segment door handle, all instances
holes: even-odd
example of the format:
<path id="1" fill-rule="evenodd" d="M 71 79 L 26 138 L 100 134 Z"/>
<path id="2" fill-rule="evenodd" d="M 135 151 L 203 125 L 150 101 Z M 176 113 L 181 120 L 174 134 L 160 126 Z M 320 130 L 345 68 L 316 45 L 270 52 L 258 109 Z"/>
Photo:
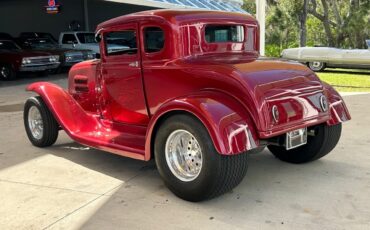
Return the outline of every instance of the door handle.
<path id="1" fill-rule="evenodd" d="M 128 66 L 133 67 L 139 67 L 139 62 L 137 61 L 135 61 L 130 63 L 129 62 Z"/>

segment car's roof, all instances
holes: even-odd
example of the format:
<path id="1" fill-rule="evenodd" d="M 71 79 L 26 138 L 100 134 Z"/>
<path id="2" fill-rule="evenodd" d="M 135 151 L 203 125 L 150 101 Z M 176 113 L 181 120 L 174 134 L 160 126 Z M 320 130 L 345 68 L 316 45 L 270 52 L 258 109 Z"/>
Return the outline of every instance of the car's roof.
<path id="1" fill-rule="evenodd" d="M 51 33 L 45 32 L 22 32 L 19 34 L 49 34 Z"/>
<path id="2" fill-rule="evenodd" d="M 104 28 L 113 26 L 121 24 L 130 21 L 135 21 L 144 20 L 150 18 L 161 18 L 169 22 L 174 23 L 179 23 L 189 21 L 198 21 L 210 19 L 216 19 L 224 21 L 244 21 L 257 22 L 252 15 L 244 13 L 228 12 L 223 11 L 201 10 L 177 9 L 163 9 L 161 10 L 156 10 L 144 11 L 131 14 L 125 15 L 111 19 L 102 23 L 97 26 L 97 30 Z"/>
<path id="3" fill-rule="evenodd" d="M 10 34 L 2 32 L 0 32 L 0 38 L 3 39 L 8 39 L 6 40 L 10 39 L 14 39 L 13 38 Z"/>

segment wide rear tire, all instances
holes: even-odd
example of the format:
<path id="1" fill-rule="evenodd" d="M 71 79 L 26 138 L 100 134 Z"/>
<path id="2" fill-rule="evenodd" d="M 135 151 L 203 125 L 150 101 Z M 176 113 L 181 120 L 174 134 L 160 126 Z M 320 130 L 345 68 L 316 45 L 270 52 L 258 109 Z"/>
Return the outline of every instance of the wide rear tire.
<path id="1" fill-rule="evenodd" d="M 184 115 L 176 115 L 165 120 L 160 127 L 155 137 L 154 150 L 155 158 L 158 170 L 166 185 L 174 194 L 183 199 L 194 202 L 209 199 L 220 195 L 236 187 L 242 180 L 247 172 L 248 154 L 246 153 L 230 156 L 224 156 L 217 153 L 208 132 L 201 122 L 192 116 Z M 179 153 L 178 157 L 171 157 L 171 153 Z M 185 135 L 185 140 L 183 145 L 181 135 Z M 189 166 L 190 173 L 187 174 L 187 166 Z M 190 166 L 195 162 L 196 166 Z M 193 149 L 193 145 L 198 146 Z"/>
<path id="2" fill-rule="evenodd" d="M 316 160 L 326 155 L 334 149 L 338 142 L 341 136 L 342 124 L 341 123 L 332 126 L 324 125 L 320 125 L 315 128 L 315 136 L 308 136 L 307 144 L 290 150 L 286 150 L 285 147 L 279 146 L 275 146 L 271 145 L 267 147 L 271 152 L 274 155 L 281 160 L 286 162 L 299 164 L 301 163 L 305 163 Z"/>
<path id="3" fill-rule="evenodd" d="M 35 96 L 37 97 L 32 97 L 27 100 L 24 107 L 24 123 L 26 132 L 28 137 L 32 144 L 38 147 L 45 147 L 50 146 L 55 143 L 57 139 L 59 131 L 59 126 L 57 122 L 48 108 L 40 96 Z"/>

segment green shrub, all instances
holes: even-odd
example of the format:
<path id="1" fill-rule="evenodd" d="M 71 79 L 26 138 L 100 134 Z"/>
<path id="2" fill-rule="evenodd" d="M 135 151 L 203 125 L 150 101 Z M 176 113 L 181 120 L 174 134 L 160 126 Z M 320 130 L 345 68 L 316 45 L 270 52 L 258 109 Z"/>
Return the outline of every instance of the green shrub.
<path id="1" fill-rule="evenodd" d="M 281 53 L 282 49 L 283 50 L 280 46 L 273 44 L 266 44 L 265 49 L 265 55 L 268 57 L 280 57 Z"/>

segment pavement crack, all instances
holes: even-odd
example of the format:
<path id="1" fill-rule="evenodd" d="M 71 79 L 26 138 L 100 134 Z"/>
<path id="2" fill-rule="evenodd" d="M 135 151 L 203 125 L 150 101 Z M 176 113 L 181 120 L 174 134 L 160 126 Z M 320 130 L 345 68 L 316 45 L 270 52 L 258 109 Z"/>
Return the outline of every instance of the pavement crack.
<path id="1" fill-rule="evenodd" d="M 121 182 L 119 185 L 115 186 L 104 193 L 89 201 L 83 205 L 79 207 L 71 212 L 55 221 L 47 226 L 43 228 L 43 230 L 48 229 L 60 221 L 71 215 L 87 206 L 100 198 L 104 196 L 108 193 L 121 186 L 125 182 Z"/>

